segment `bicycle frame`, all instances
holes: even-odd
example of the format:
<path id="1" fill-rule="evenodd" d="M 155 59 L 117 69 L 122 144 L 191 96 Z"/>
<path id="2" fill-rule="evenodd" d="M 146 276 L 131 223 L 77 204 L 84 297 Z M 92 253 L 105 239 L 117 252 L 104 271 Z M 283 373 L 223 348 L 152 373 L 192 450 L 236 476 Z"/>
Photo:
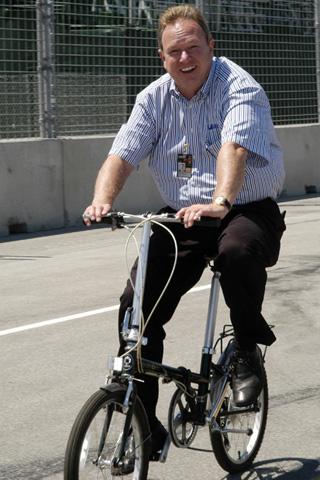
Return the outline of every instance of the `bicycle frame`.
<path id="1" fill-rule="evenodd" d="M 229 384 L 230 373 L 223 370 L 211 362 L 215 348 L 213 344 L 216 322 L 220 285 L 220 274 L 207 259 L 213 273 L 211 284 L 205 332 L 201 358 L 200 372 L 196 373 L 181 367 L 176 368 L 141 358 L 142 369 L 144 374 L 160 377 L 166 383 L 173 381 L 184 385 L 188 393 L 197 398 L 197 413 L 192 421 L 202 425 L 207 423 L 212 425 L 218 414 L 224 397 L 223 393 Z M 110 357 L 108 368 L 113 371 L 116 376 L 123 375 L 129 380 L 133 378 L 137 370 L 136 346 L 139 340 L 139 327 L 145 282 L 149 246 L 152 222 L 156 221 L 160 223 L 169 222 L 177 222 L 173 217 L 150 215 L 143 218 L 143 228 L 140 246 L 138 268 L 137 272 L 133 305 L 127 310 L 123 330 L 123 337 L 126 341 L 128 354 L 124 354 L 122 361 L 117 357 Z M 213 367 L 223 378 L 222 392 L 214 409 L 206 416 L 207 396 L 209 392 L 210 374 Z M 198 391 L 196 395 L 190 384 L 198 384 Z M 148 340 L 142 339 L 142 344 Z M 141 215 L 136 217 L 141 220 Z M 220 223 L 218 218 L 216 224 Z M 217 343 L 223 338 L 219 338 Z"/>

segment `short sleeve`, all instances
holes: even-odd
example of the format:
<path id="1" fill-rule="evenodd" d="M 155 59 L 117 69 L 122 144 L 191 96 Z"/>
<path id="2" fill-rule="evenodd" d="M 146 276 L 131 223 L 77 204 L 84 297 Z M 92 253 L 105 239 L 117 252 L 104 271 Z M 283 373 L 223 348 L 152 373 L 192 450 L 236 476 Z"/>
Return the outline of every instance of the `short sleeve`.
<path id="1" fill-rule="evenodd" d="M 237 81 L 226 89 L 222 112 L 223 118 L 223 125 L 221 135 L 221 140 L 222 144 L 230 141 L 237 143 L 251 152 L 268 160 L 270 159 L 270 132 L 271 114 L 269 102 L 264 91 L 258 84 L 254 85 L 246 85 L 247 82 Z"/>
<path id="2" fill-rule="evenodd" d="M 116 154 L 136 168 L 140 162 L 146 158 L 151 153 L 155 140 L 155 123 L 154 116 L 152 112 L 152 103 L 147 99 L 143 99 L 138 96 L 131 114 L 126 124 L 122 125 L 114 141 L 109 154 Z"/>

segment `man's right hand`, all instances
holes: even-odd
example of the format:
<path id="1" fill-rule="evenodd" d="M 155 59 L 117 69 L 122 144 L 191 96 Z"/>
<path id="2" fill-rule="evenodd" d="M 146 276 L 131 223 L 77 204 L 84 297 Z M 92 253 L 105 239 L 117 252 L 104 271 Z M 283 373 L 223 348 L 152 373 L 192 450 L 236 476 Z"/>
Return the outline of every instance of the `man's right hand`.
<path id="1" fill-rule="evenodd" d="M 91 225 L 91 221 L 95 221 L 100 222 L 103 215 L 105 215 L 110 212 L 114 211 L 113 206 L 110 204 L 93 204 L 89 206 L 88 206 L 84 212 L 84 215 L 89 215 L 89 218 L 85 218 L 83 219 L 86 226 L 90 226 Z"/>

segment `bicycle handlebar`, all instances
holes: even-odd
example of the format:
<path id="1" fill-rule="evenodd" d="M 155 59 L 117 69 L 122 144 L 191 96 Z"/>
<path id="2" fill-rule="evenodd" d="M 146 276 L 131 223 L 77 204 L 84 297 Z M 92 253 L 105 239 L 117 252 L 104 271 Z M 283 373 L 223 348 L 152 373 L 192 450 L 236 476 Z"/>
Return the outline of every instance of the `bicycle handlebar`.
<path id="1" fill-rule="evenodd" d="M 120 212 L 111 212 L 101 217 L 100 223 L 95 220 L 90 220 L 93 225 L 106 224 L 111 226 L 114 228 L 123 228 L 124 225 L 129 224 L 142 222 L 149 221 L 154 221 L 160 223 L 172 223 L 183 224 L 183 218 L 179 219 L 176 219 L 175 214 L 171 213 L 157 214 L 150 213 L 140 214 L 131 214 Z M 217 217 L 201 217 L 193 223 L 196 226 L 215 227 L 219 227 L 221 223 L 221 219 Z M 83 219 L 87 218 L 90 219 L 90 215 L 88 214 L 83 215 Z"/>

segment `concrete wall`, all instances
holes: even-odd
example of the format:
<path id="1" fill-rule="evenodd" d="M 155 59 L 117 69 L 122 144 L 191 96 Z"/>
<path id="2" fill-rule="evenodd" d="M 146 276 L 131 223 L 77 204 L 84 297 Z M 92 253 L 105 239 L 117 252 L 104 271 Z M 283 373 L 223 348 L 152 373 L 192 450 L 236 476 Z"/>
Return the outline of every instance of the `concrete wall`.
<path id="1" fill-rule="evenodd" d="M 97 172 L 104 161 L 113 141 L 113 137 L 107 136 L 94 137 L 0 141 L 0 236 L 5 236 L 11 233 L 42 231 L 80 225 L 82 212 L 91 201 Z M 286 175 L 282 196 L 293 196 L 305 194 L 305 185 L 313 185 L 320 192 L 320 124 L 299 126 L 277 127 L 277 134 L 283 147 Z M 137 172 L 133 172 L 116 202 L 116 209 L 136 212 L 149 210 L 153 211 L 162 206 L 163 202 L 152 179 L 145 161 Z"/>
<path id="2" fill-rule="evenodd" d="M 285 166 L 286 174 L 285 182 L 283 188 L 282 197 L 300 195 L 306 193 L 305 186 L 315 186 L 318 193 L 320 192 L 320 124 L 312 124 L 314 125 L 292 126 L 284 126 L 276 128 L 276 132 L 283 149 L 284 162 Z"/>

